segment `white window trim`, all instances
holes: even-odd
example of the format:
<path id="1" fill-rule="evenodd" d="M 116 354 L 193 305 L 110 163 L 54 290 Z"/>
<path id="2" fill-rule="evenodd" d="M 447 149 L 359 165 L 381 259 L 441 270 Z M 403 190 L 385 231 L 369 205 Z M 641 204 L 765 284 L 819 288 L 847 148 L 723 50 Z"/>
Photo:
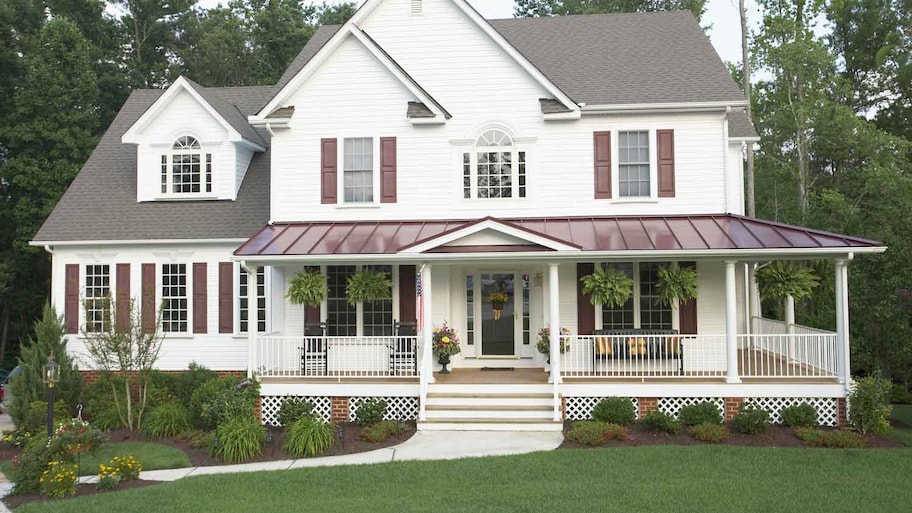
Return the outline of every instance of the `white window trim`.
<path id="1" fill-rule="evenodd" d="M 488 125 L 477 131 L 475 139 L 464 141 L 460 140 L 460 150 L 457 155 L 458 175 L 458 197 L 462 202 L 476 204 L 489 202 L 506 203 L 512 202 L 519 203 L 525 203 L 531 198 L 530 175 L 529 171 L 532 167 L 532 154 L 529 150 L 528 143 L 534 142 L 535 138 L 521 138 L 515 137 L 512 131 L 503 126 L 496 125 Z M 511 190 L 513 195 L 508 198 L 478 198 L 478 158 L 479 148 L 476 143 L 488 130 L 498 130 L 506 134 L 512 142 L 511 150 L 512 156 Z M 464 198 L 464 157 L 467 153 L 470 158 L 470 198 Z M 525 190 L 525 196 L 520 197 L 519 170 L 519 153 L 525 153 L 525 175 L 526 179 Z M 492 147 L 493 151 L 500 152 L 509 147 L 502 146 Z"/>
<path id="2" fill-rule="evenodd" d="M 346 132 L 337 136 L 337 181 L 337 198 L 336 209 L 343 209 L 372 208 L 377 208 L 381 207 L 380 196 L 380 149 L 380 136 L 374 133 L 358 132 Z M 345 168 L 344 162 L 345 140 L 354 138 L 370 138 L 372 141 L 373 152 L 372 157 L 372 177 L 373 201 L 369 202 L 346 202 L 344 182 Z"/>
<path id="3" fill-rule="evenodd" d="M 657 140 L 656 129 L 633 125 L 622 125 L 611 130 L 612 190 L 616 192 L 612 203 L 658 203 L 658 183 Z M 620 157 L 619 132 L 648 132 L 649 143 L 650 187 L 650 196 L 644 196 L 624 197 L 620 196 Z"/>
<path id="4" fill-rule="evenodd" d="M 185 268 L 186 280 L 187 320 L 187 331 L 179 332 L 168 332 L 164 330 L 163 319 L 157 317 L 156 321 L 159 326 L 159 330 L 163 337 L 172 338 L 191 338 L 194 336 L 193 329 L 193 294 L 192 263 L 183 260 L 179 261 L 160 261 L 156 263 L 156 299 L 158 304 L 156 308 L 156 315 L 160 317 L 163 313 L 160 307 L 163 303 L 165 298 L 163 287 L 163 271 L 162 266 L 167 265 L 184 264 Z"/>
<path id="5" fill-rule="evenodd" d="M 217 199 L 216 188 L 216 175 L 218 148 L 218 144 L 206 142 L 191 132 L 178 132 L 168 143 L 149 145 L 155 157 L 155 198 L 163 200 L 186 200 Z M 175 153 L 172 144 L 182 137 L 190 137 L 195 139 L 200 146 L 199 152 L 200 158 L 200 179 L 201 191 L 197 193 L 173 193 L 173 157 Z M 205 192 L 206 180 L 206 159 L 207 155 L 211 158 L 212 182 L 212 192 Z M 166 156 L 167 173 L 166 192 L 161 192 L 161 156 Z"/>
<path id="6" fill-rule="evenodd" d="M 652 263 L 650 262 L 640 261 L 628 262 L 630 261 L 618 262 L 595 262 L 596 269 L 604 264 L 621 263 L 632 263 L 633 267 L 634 282 L 632 295 L 633 303 L 633 315 L 634 329 L 641 329 L 641 319 L 640 302 L 641 298 L 640 283 L 640 263 Z M 595 305 L 595 323 L 596 329 L 605 329 L 603 326 L 603 308 L 601 304 Z M 676 330 L 680 330 L 680 323 L 679 308 L 675 306 L 672 307 L 672 329 Z M 678 265 L 678 261 L 672 261 L 668 264 L 675 267 Z M 667 261 L 656 261 L 656 263 L 663 263 Z"/>
<path id="7" fill-rule="evenodd" d="M 389 264 L 376 264 L 379 265 L 391 265 L 392 269 L 390 280 L 392 281 L 391 294 L 393 320 L 395 329 L 395 322 L 400 321 L 399 298 L 399 264 L 393 263 Z M 359 302 L 356 306 L 356 338 L 365 338 L 364 331 L 363 313 L 364 315 L 363 302 Z M 320 314 L 322 323 L 326 324 L 328 317 L 328 295 L 323 300 L 321 304 Z M 320 265 L 320 272 L 324 277 L 328 276 L 327 272 L 329 265 Z M 365 264 L 355 264 L 356 270 L 364 268 Z M 346 264 L 337 264 L 341 266 Z"/>
<path id="8" fill-rule="evenodd" d="M 240 273 L 247 273 L 237 262 L 234 266 L 235 276 L 239 277 L 234 281 L 233 286 L 234 308 L 235 324 L 234 322 L 235 336 L 247 336 L 249 332 L 240 330 L 241 323 L 240 306 L 241 297 L 240 292 Z M 271 296 L 272 289 L 271 282 L 272 266 L 263 266 L 264 273 L 265 287 L 264 291 L 266 315 L 265 324 L 265 331 L 257 331 L 258 334 L 272 333 L 272 294 Z M 248 312 L 248 326 L 250 323 L 250 317 Z M 248 298 L 248 311 L 250 307 L 250 303 Z M 248 282 L 248 292 L 250 289 Z"/>

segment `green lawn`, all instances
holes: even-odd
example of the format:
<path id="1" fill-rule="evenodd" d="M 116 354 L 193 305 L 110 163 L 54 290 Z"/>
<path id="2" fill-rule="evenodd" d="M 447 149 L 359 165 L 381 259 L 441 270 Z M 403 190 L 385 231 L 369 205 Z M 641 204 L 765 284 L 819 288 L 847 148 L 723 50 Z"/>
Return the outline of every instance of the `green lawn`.
<path id="1" fill-rule="evenodd" d="M 912 426 L 912 405 L 893 405 L 892 417 L 908 426 Z M 912 428 L 906 428 L 902 429 L 894 429 L 890 434 L 891 437 L 902 442 L 908 447 L 912 447 Z"/>
<path id="2" fill-rule="evenodd" d="M 434 462 L 408 462 L 366 466 L 305 469 L 289 471 L 191 477 L 171 483 L 110 494 L 24 505 L 18 513 L 123 511 L 159 513 L 197 511 L 217 511 L 225 513 L 291 511 L 399 513 L 435 511 L 497 512 L 512 511 L 684 512 L 707 513 L 790 511 L 831 513 L 869 511 L 906 513 L 912 500 L 912 489 L 908 486 L 912 468 L 912 449 L 874 450 L 785 449 L 702 446 L 656 446 L 650 447 L 571 451 L 565 450 L 517 456 Z"/>
<path id="3" fill-rule="evenodd" d="M 93 453 L 82 455 L 79 462 L 80 475 L 93 475 L 98 473 L 99 464 L 108 463 L 110 459 L 116 456 L 133 456 L 140 462 L 143 470 L 153 470 L 190 467 L 190 461 L 184 452 L 176 448 L 161 444 L 146 442 L 119 442 L 104 445 Z"/>

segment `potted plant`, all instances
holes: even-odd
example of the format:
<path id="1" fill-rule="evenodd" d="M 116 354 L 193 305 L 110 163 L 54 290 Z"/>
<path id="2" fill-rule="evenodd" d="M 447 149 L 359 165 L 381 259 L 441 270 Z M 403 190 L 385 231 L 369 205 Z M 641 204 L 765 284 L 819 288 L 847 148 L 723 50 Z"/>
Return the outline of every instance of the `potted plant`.
<path id="1" fill-rule="evenodd" d="M 447 374 L 450 372 L 446 367 L 450 362 L 450 356 L 460 353 L 461 349 L 458 336 L 456 330 L 448 326 L 446 320 L 442 326 L 434 328 L 432 339 L 432 345 L 434 353 L 438 356 L 438 362 L 442 367 L 440 374 Z"/>
<path id="2" fill-rule="evenodd" d="M 491 303 L 494 314 L 494 319 L 499 320 L 501 316 L 504 305 L 509 302 L 509 298 L 506 293 L 500 292 L 492 292 L 487 298 L 487 302 Z"/>
<path id="3" fill-rule="evenodd" d="M 286 296 L 292 304 L 313 307 L 319 306 L 325 298 L 327 294 L 326 278 L 318 272 L 308 271 L 302 271 L 297 273 L 291 278 Z"/>
<path id="4" fill-rule="evenodd" d="M 760 292 L 763 297 L 785 300 L 789 297 L 799 299 L 809 296 L 819 284 L 819 278 L 811 268 L 801 266 L 795 261 L 777 261 L 764 266 L 757 271 L 757 281 Z"/>
<path id="5" fill-rule="evenodd" d="M 579 280 L 583 283 L 583 293 L 590 295 L 590 302 L 594 305 L 602 305 L 612 308 L 622 307 L 629 299 L 633 291 L 633 280 L 623 272 L 612 268 L 597 268 L 594 273 L 584 276 Z"/>
<path id="6" fill-rule="evenodd" d="M 346 290 L 347 300 L 350 305 L 354 306 L 361 302 L 370 302 L 392 298 L 391 292 L 392 284 L 389 273 L 376 271 L 366 268 L 362 268 L 348 278 Z"/>
<path id="7" fill-rule="evenodd" d="M 695 269 L 683 267 L 663 267 L 658 269 L 657 275 L 658 279 L 657 288 L 660 301 L 670 307 L 676 307 L 680 301 L 687 301 L 697 298 L 699 289 L 698 282 L 698 276 Z"/>
<path id="8" fill-rule="evenodd" d="M 550 365 L 550 327 L 544 327 L 538 331 L 537 349 L 542 354 L 547 355 L 547 361 Z M 560 353 L 563 354 L 569 350 L 569 339 L 565 338 L 571 334 L 568 328 L 561 327 L 560 332 Z"/>

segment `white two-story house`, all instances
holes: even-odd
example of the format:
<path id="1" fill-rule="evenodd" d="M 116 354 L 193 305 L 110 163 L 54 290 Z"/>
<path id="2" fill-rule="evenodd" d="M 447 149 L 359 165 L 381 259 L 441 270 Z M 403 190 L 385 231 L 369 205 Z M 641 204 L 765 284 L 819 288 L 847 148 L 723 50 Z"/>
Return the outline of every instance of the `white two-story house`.
<path id="1" fill-rule="evenodd" d="M 692 15 L 686 12 L 485 20 L 463 0 L 368 0 L 344 26 L 321 27 L 274 87 L 204 88 L 182 77 L 166 90 L 134 90 L 88 162 L 33 241 L 53 255 L 52 301 L 65 315 L 72 353 L 84 356 L 83 331 L 104 329 L 92 298 L 109 296 L 122 306 L 134 297 L 148 320 L 161 308 L 163 347 L 158 367 L 177 372 L 193 361 L 219 371 L 252 374 L 262 381 L 262 420 L 272 424 L 283 397 L 308 396 L 326 418 L 346 419 L 364 397 L 387 397 L 390 418 L 418 419 L 420 429 L 560 429 L 560 420 L 586 417 L 599 397 L 631 396 L 641 412 L 656 408 L 672 412 L 693 401 L 711 400 L 728 413 L 751 401 L 773 411 L 802 400 L 816 405 L 823 424 L 836 424 L 845 412 L 844 399 L 850 382 L 847 269 L 854 255 L 885 250 L 874 241 L 744 217 L 742 151 L 759 139 L 744 111 L 745 99 Z M 831 333 L 761 318 L 752 272 L 758 264 L 781 259 L 834 259 L 838 322 Z M 601 265 L 624 271 L 634 282 L 632 297 L 622 308 L 591 304 L 579 280 Z M 692 266 L 699 276 L 699 298 L 670 307 L 657 300 L 657 271 L 664 266 Z M 347 278 L 363 267 L 389 274 L 393 284 L 390 299 L 350 304 L 346 295 Z M 295 306 L 286 297 L 290 278 L 304 269 L 324 275 L 329 292 L 319 307 Z M 444 375 L 431 350 L 432 330 L 445 322 L 459 332 L 461 350 Z M 538 331 L 549 326 L 567 328 L 564 353 L 553 339 L 548 355 L 537 352 Z M 497 312 L 487 298 L 495 291 L 507 297 Z"/>

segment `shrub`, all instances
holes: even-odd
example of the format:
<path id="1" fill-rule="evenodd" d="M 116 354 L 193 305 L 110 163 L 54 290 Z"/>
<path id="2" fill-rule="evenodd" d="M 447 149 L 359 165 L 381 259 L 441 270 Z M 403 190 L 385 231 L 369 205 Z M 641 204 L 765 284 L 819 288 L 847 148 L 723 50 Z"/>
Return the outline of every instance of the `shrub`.
<path id="1" fill-rule="evenodd" d="M 112 489 L 122 482 L 132 481 L 138 479 L 142 468 L 141 464 L 132 456 L 121 457 L 115 456 L 106 464 L 100 464 L 99 469 L 97 489 Z"/>
<path id="2" fill-rule="evenodd" d="M 259 385 L 254 381 L 244 380 L 231 376 L 228 376 L 206 382 L 193 392 L 190 403 L 190 412 L 194 416 L 191 420 L 199 429 L 210 430 L 231 419 L 238 417 L 249 417 L 253 419 L 256 401 L 259 395 Z"/>
<path id="3" fill-rule="evenodd" d="M 18 463 L 14 466 L 16 471 L 16 478 L 13 493 L 18 495 L 35 493 L 40 491 L 40 479 L 50 461 L 60 461 L 53 458 L 44 436 L 34 436 L 21 452 Z M 60 455 L 65 459 L 67 455 Z"/>
<path id="4" fill-rule="evenodd" d="M 806 427 L 814 427 L 817 423 L 817 412 L 815 407 L 807 403 L 802 403 L 786 407 L 781 410 L 780 416 L 784 425 L 791 428 Z"/>
<path id="5" fill-rule="evenodd" d="M 847 399 L 849 404 L 848 417 L 849 422 L 863 434 L 871 433 L 882 435 L 890 431 L 889 421 L 891 410 L 889 400 L 891 385 L 889 381 L 874 377 L 865 377 L 857 379 Z"/>
<path id="6" fill-rule="evenodd" d="M 96 427 L 105 430 L 124 427 L 123 421 L 116 409 L 112 386 L 121 388 L 125 385 L 123 379 L 115 376 L 110 373 L 103 373 L 98 380 L 90 384 L 83 389 L 82 400 L 85 407 L 83 412 Z"/>
<path id="7" fill-rule="evenodd" d="M 25 446 L 31 439 L 34 436 L 25 429 L 17 429 L 13 430 L 4 430 L 2 434 L 2 442 L 13 448 L 20 448 Z"/>
<path id="8" fill-rule="evenodd" d="M 220 425 L 216 431 L 217 441 L 213 453 L 227 463 L 234 463 L 248 460 L 261 453 L 262 446 L 266 438 L 266 428 L 250 415 L 231 419 Z"/>
<path id="9" fill-rule="evenodd" d="M 592 411 L 592 419 L 597 422 L 609 423 L 621 425 L 628 425 L 634 423 L 636 419 L 636 411 L 631 399 L 619 397 L 609 397 L 602 400 L 596 404 Z"/>
<path id="10" fill-rule="evenodd" d="M 186 405 L 190 404 L 191 399 L 195 390 L 205 383 L 218 379 L 218 375 L 213 371 L 195 362 L 191 362 L 186 371 L 182 372 L 175 377 L 172 383 L 173 391 L 176 398 L 180 403 Z"/>
<path id="11" fill-rule="evenodd" d="M 375 424 L 383 420 L 387 407 L 387 401 L 382 399 L 374 398 L 365 400 L 361 403 L 355 412 L 355 420 L 358 425 L 363 427 Z"/>
<path id="12" fill-rule="evenodd" d="M 286 428 L 284 450 L 294 457 L 310 457 L 319 455 L 333 446 L 335 442 L 335 425 L 313 416 L 304 416 Z"/>
<path id="13" fill-rule="evenodd" d="M 732 423 L 739 432 L 747 434 L 759 434 L 765 432 L 769 428 L 770 422 L 770 415 L 768 411 L 751 406 L 745 406 L 732 418 Z"/>
<path id="14" fill-rule="evenodd" d="M 143 422 L 142 428 L 144 432 L 152 436 L 159 437 L 168 437 L 176 435 L 190 429 L 189 416 L 184 406 L 175 400 L 171 400 L 153 408 Z"/>
<path id="15" fill-rule="evenodd" d="M 711 443 L 720 443 L 729 439 L 729 433 L 725 426 L 718 423 L 706 422 L 691 426 L 689 431 L 694 438 L 701 441 Z"/>
<path id="16" fill-rule="evenodd" d="M 381 421 L 371 425 L 362 428 L 359 438 L 371 443 L 379 443 L 384 442 L 390 437 L 394 435 L 398 435 L 408 430 L 408 426 L 397 421 Z"/>
<path id="17" fill-rule="evenodd" d="M 912 404 L 912 393 L 907 389 L 905 385 L 899 384 L 894 384 L 892 387 L 890 400 L 891 404 Z"/>
<path id="18" fill-rule="evenodd" d="M 721 424 L 723 420 L 721 414 L 715 404 L 709 401 L 705 401 L 682 407 L 678 415 L 678 420 L 684 425 L 689 426 L 693 426 L 706 423 L 713 424 Z"/>
<path id="19" fill-rule="evenodd" d="M 641 421 L 645 428 L 651 431 L 659 431 L 674 435 L 678 434 L 680 430 L 681 424 L 671 415 L 657 410 L 653 410 L 646 414 L 641 420 Z"/>
<path id="20" fill-rule="evenodd" d="M 611 440 L 628 440 L 627 429 L 621 425 L 595 421 L 581 421 L 575 422 L 567 434 L 566 438 L 572 441 L 583 445 L 592 446 L 602 445 Z"/>
<path id="21" fill-rule="evenodd" d="M 313 404 L 301 398 L 285 398 L 282 402 L 277 416 L 277 420 L 281 426 L 289 426 L 304 416 L 312 414 Z"/>
<path id="22" fill-rule="evenodd" d="M 53 498 L 62 498 L 75 495 L 77 491 L 77 469 L 75 463 L 56 461 L 51 461 L 42 474 L 39 480 L 41 493 Z"/>
<path id="23" fill-rule="evenodd" d="M 199 449 L 208 449 L 214 446 L 215 433 L 210 431 L 194 431 L 188 439 L 189 444 L 192 448 Z"/>
<path id="24" fill-rule="evenodd" d="M 25 415 L 20 429 L 24 429 L 31 435 L 46 434 L 46 430 L 47 412 L 48 406 L 46 401 L 33 401 L 29 406 L 29 408 Z M 64 402 L 60 401 L 56 401 L 54 407 L 54 424 L 56 425 L 59 421 L 69 419 L 70 415 Z"/>
<path id="25" fill-rule="evenodd" d="M 846 448 L 859 448 L 864 447 L 868 444 L 865 439 L 857 433 L 843 430 L 826 431 L 821 429 L 802 427 L 794 430 L 795 435 L 811 447 Z"/>

